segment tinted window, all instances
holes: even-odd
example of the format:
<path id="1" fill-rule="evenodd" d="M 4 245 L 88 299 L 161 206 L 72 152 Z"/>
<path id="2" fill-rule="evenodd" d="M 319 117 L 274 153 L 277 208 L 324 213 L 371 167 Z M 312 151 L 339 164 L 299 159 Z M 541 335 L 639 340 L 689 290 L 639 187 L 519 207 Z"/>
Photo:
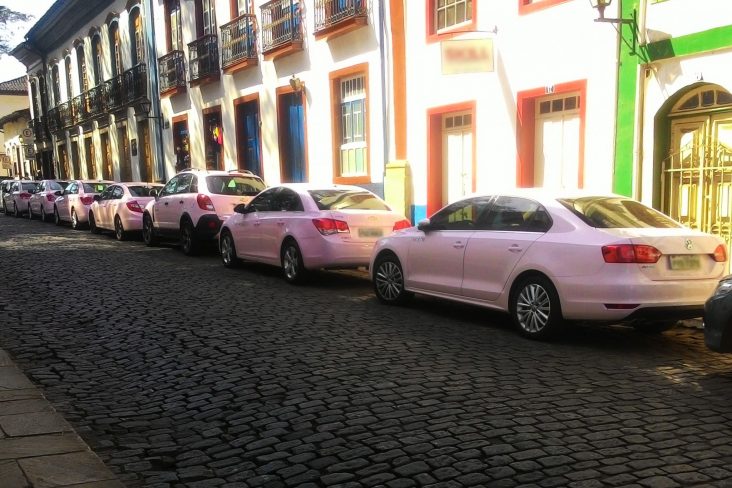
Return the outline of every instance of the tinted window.
<path id="1" fill-rule="evenodd" d="M 551 220 L 547 212 L 539 203 L 529 199 L 503 196 L 498 198 L 491 208 L 490 212 L 486 213 L 486 219 L 481 219 L 480 226 L 481 229 L 501 231 L 522 231 L 545 232 L 551 227 Z"/>
<path id="2" fill-rule="evenodd" d="M 485 214 L 489 210 L 493 197 L 480 197 L 463 200 L 456 202 L 444 208 L 430 218 L 430 226 L 436 230 L 473 230 L 478 227 L 477 223 L 481 215 Z"/>
<path id="3" fill-rule="evenodd" d="M 365 190 L 327 189 L 329 190 L 310 190 L 309 193 L 320 210 L 338 210 L 349 209 L 372 210 L 390 210 L 386 203 L 373 194 Z"/>
<path id="4" fill-rule="evenodd" d="M 63 190 L 67 185 L 68 187 L 68 182 L 64 182 L 48 181 L 47 184 L 47 188 L 45 189 L 54 191 Z"/>
<path id="5" fill-rule="evenodd" d="M 158 189 L 158 187 L 144 186 L 127 186 L 128 189 L 132 196 L 138 197 L 142 197 L 155 196 L 153 191 Z"/>
<path id="6" fill-rule="evenodd" d="M 160 192 L 160 196 L 170 195 L 175 193 L 177 188 L 177 184 L 180 177 L 176 176 L 171 179 L 164 187 L 162 191 Z"/>
<path id="7" fill-rule="evenodd" d="M 228 195 L 251 196 L 256 195 L 267 187 L 263 183 L 260 179 L 245 176 L 233 175 L 216 175 L 206 177 L 206 181 L 209 191 L 214 194 Z"/>
<path id="8" fill-rule="evenodd" d="M 78 193 L 78 186 L 76 183 L 72 183 L 65 189 L 64 193 L 67 194 L 74 194 Z"/>
<path id="9" fill-rule="evenodd" d="M 271 189 L 261 193 L 251 201 L 250 206 L 254 207 L 257 212 L 271 211 L 275 210 L 274 206 L 276 193 L 276 189 Z"/>
<path id="10" fill-rule="evenodd" d="M 276 210 L 285 211 L 303 211 L 304 209 L 299 195 L 294 191 L 288 188 L 282 188 L 278 193 L 276 201 L 274 205 Z"/>
<path id="11" fill-rule="evenodd" d="M 22 183 L 22 190 L 25 191 L 33 191 L 37 188 L 37 184 L 35 183 Z"/>
<path id="12" fill-rule="evenodd" d="M 124 191 L 121 187 L 117 186 L 116 185 L 112 191 L 111 199 L 120 199 L 124 196 Z"/>
<path id="13" fill-rule="evenodd" d="M 192 174 L 181 174 L 178 180 L 178 184 L 175 191 L 176 194 L 188 193 L 192 193 L 191 184 L 193 176 Z"/>
<path id="14" fill-rule="evenodd" d="M 107 183 L 81 183 L 83 184 L 84 192 L 87 193 L 100 193 L 106 189 L 108 185 Z"/>
<path id="15" fill-rule="evenodd" d="M 111 192 L 113 188 L 114 187 L 109 187 L 103 191 L 100 195 L 100 200 L 105 200 L 110 198 Z"/>
<path id="16" fill-rule="evenodd" d="M 589 225 L 598 228 L 676 228 L 683 226 L 664 214 L 633 200 L 622 197 L 583 197 L 574 199 L 560 199 L 559 201 Z"/>

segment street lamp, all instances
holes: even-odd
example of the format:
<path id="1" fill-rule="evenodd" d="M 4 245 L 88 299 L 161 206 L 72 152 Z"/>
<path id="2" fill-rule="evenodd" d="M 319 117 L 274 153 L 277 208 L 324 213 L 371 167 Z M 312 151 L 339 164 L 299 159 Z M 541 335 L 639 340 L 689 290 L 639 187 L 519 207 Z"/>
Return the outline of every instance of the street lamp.
<path id="1" fill-rule="evenodd" d="M 138 104 L 141 113 L 145 114 L 145 118 L 150 119 L 163 119 L 159 116 L 149 116 L 152 106 L 152 102 L 147 98 L 142 98 Z"/>
<path id="2" fill-rule="evenodd" d="M 624 18 L 606 18 L 604 15 L 605 9 L 611 5 L 612 0 L 589 0 L 591 6 L 598 11 L 598 18 L 594 19 L 595 22 L 599 22 L 626 25 L 630 26 L 632 38 L 629 44 L 628 40 L 623 39 L 624 42 L 631 47 L 631 54 L 636 55 L 636 48 L 638 44 L 638 34 L 637 15 L 634 9 L 632 18 L 628 19 Z M 622 30 L 616 27 L 616 29 L 622 38 Z"/>

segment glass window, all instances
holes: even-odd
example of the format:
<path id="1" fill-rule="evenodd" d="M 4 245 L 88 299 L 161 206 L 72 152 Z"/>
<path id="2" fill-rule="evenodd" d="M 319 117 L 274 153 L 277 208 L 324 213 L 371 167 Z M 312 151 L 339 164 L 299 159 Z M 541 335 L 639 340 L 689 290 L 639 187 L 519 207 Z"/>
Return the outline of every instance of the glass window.
<path id="1" fill-rule="evenodd" d="M 112 186 L 110 186 L 101 193 L 99 197 L 100 200 L 105 200 L 109 199 L 112 191 L 114 187 Z"/>
<path id="2" fill-rule="evenodd" d="M 191 193 L 192 191 L 191 185 L 193 177 L 193 175 L 189 173 L 183 174 L 179 176 L 178 184 L 175 192 L 176 194 Z"/>
<path id="3" fill-rule="evenodd" d="M 202 6 L 203 35 L 215 35 L 216 33 L 215 3 L 215 0 L 201 0 Z"/>
<path id="4" fill-rule="evenodd" d="M 68 186 L 68 182 L 64 181 L 49 181 L 48 184 L 48 189 L 55 191 L 62 190 Z"/>
<path id="5" fill-rule="evenodd" d="M 430 225 L 436 230 L 474 230 L 478 225 L 479 217 L 490 209 L 491 203 L 494 197 L 479 197 L 459 201 L 447 206 L 435 214 L 430 219 Z"/>
<path id="6" fill-rule="evenodd" d="M 170 195 L 176 193 L 177 186 L 180 176 L 176 176 L 169 180 L 161 191 L 159 196 L 163 196 Z"/>
<path id="7" fill-rule="evenodd" d="M 114 199 L 120 199 L 124 196 L 124 192 L 123 188 L 119 186 L 115 186 L 112 192 L 111 198 Z"/>
<path id="8" fill-rule="evenodd" d="M 108 183 L 91 183 L 83 182 L 83 188 L 85 193 L 99 193 L 103 191 L 108 187 Z"/>
<path id="9" fill-rule="evenodd" d="M 304 209 L 299 195 L 291 189 L 282 187 L 277 196 L 276 202 L 274 205 L 276 210 L 285 211 L 303 211 Z"/>
<path id="10" fill-rule="evenodd" d="M 372 210 L 390 210 L 387 204 L 373 193 L 363 190 L 326 189 L 328 190 L 308 190 L 309 193 L 320 210 L 338 210 L 349 209 Z"/>
<path id="11" fill-rule="evenodd" d="M 621 197 L 583 197 L 574 199 L 560 199 L 559 201 L 587 224 L 597 228 L 675 228 L 682 227 L 682 225 L 660 212 L 634 200 Z"/>
<path id="12" fill-rule="evenodd" d="M 77 60 L 79 79 L 79 85 L 81 93 L 88 91 L 89 88 L 88 83 L 88 79 L 85 59 L 84 48 L 83 44 L 80 44 L 77 48 Z"/>
<path id="13" fill-rule="evenodd" d="M 131 48 L 132 62 L 133 66 L 143 62 L 144 60 L 144 50 L 143 27 L 142 18 L 140 14 L 140 9 L 136 7 L 131 14 L 130 22 L 131 40 Z"/>
<path id="14" fill-rule="evenodd" d="M 273 211 L 274 207 L 276 193 L 276 189 L 272 188 L 261 193 L 251 201 L 250 205 L 258 212 Z"/>
<path id="15" fill-rule="evenodd" d="M 78 187 L 77 183 L 71 183 L 64 192 L 66 194 L 77 194 L 78 192 Z"/>
<path id="16" fill-rule="evenodd" d="M 472 0 L 435 0 L 435 11 L 436 27 L 438 31 L 444 29 L 472 20 Z"/>
<path id="17" fill-rule="evenodd" d="M 366 159 L 367 142 L 365 134 L 366 118 L 366 102 L 365 79 L 364 74 L 340 80 L 340 176 L 362 176 L 367 174 Z"/>
<path id="18" fill-rule="evenodd" d="M 112 64 L 112 76 L 114 77 L 122 73 L 121 44 L 119 29 L 118 23 L 116 21 L 109 25 L 109 38 Z"/>
<path id="19" fill-rule="evenodd" d="M 103 56 L 101 39 L 98 34 L 92 38 L 92 42 L 93 60 L 94 61 L 93 68 L 94 81 L 95 85 L 99 85 L 102 81 L 102 70 Z"/>
<path id="20" fill-rule="evenodd" d="M 134 186 L 128 186 L 127 188 L 131 195 L 135 197 L 145 197 L 154 196 L 156 191 L 161 187 L 153 186 L 148 186 L 136 185 Z"/>
<path id="21" fill-rule="evenodd" d="M 182 50 L 183 48 L 182 26 L 181 19 L 181 10 L 179 0 L 167 0 L 167 5 L 169 20 L 169 30 L 170 50 Z"/>
<path id="22" fill-rule="evenodd" d="M 503 196 L 498 198 L 491 208 L 489 212 L 484 213 L 485 218 L 481 218 L 479 222 L 479 227 L 486 230 L 505 231 L 517 231 L 546 232 L 551 226 L 551 219 L 545 209 L 537 202 L 524 198 Z"/>
<path id="23" fill-rule="evenodd" d="M 211 193 L 225 195 L 254 196 L 267 187 L 260 179 L 251 177 L 234 175 L 216 175 L 216 176 L 206 176 L 206 182 L 208 189 Z"/>

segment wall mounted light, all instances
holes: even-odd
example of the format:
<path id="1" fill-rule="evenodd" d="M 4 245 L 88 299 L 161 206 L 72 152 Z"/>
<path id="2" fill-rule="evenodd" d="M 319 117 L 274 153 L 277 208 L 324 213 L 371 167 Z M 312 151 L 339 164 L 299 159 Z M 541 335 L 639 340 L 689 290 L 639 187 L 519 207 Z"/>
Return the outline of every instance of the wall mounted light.
<path id="1" fill-rule="evenodd" d="M 142 115 L 143 113 L 147 119 L 162 119 L 162 117 L 156 116 L 149 116 L 152 106 L 152 102 L 147 98 L 143 98 L 138 102 L 138 106 Z"/>
<path id="2" fill-rule="evenodd" d="M 637 15 L 634 9 L 632 18 L 606 18 L 604 15 L 605 9 L 612 4 L 612 0 L 589 0 L 592 7 L 598 11 L 598 18 L 596 18 L 594 22 L 613 23 L 611 24 L 629 25 L 632 32 L 631 44 L 628 45 L 631 49 L 631 54 L 636 55 L 636 50 L 638 43 L 638 38 Z M 618 31 L 622 39 L 622 31 L 616 27 Z M 622 40 L 628 44 L 624 38 Z"/>
<path id="3" fill-rule="evenodd" d="M 290 78 L 289 83 L 292 89 L 296 92 L 302 92 L 304 88 L 304 83 L 300 78 L 295 76 L 296 75 L 292 75 L 291 80 Z"/>

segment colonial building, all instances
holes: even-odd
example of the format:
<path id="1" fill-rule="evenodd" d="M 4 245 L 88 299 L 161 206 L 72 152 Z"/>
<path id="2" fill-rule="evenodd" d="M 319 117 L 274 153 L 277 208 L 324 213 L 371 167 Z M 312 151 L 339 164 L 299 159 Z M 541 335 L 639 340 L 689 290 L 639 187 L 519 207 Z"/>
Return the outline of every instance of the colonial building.
<path id="1" fill-rule="evenodd" d="M 28 115 L 28 101 L 26 75 L 9 81 L 0 82 L 0 176 L 25 176 L 32 171 L 28 162 L 27 155 L 22 144 L 21 138 L 22 124 L 27 123 Z"/>
<path id="2" fill-rule="evenodd" d="M 14 49 L 12 54 L 27 66 L 32 124 L 35 134 L 35 149 L 45 177 L 156 181 L 166 178 L 159 156 L 159 131 L 157 119 L 148 119 L 149 100 L 158 101 L 157 78 L 150 60 L 156 57 L 152 40 L 152 21 L 147 1 L 133 0 L 58 0 L 28 32 L 23 43 Z M 154 113 L 158 104 L 152 103 Z"/>
<path id="3" fill-rule="evenodd" d="M 384 26 L 384 3 L 358 0 L 275 0 L 266 2 L 245 0 L 167 0 L 154 3 L 162 111 L 166 126 L 163 137 L 167 173 L 186 167 L 249 170 L 260 175 L 270 184 L 286 182 L 354 183 L 381 191 L 387 154 L 388 126 L 385 105 L 389 83 L 384 61 L 387 42 Z"/>

